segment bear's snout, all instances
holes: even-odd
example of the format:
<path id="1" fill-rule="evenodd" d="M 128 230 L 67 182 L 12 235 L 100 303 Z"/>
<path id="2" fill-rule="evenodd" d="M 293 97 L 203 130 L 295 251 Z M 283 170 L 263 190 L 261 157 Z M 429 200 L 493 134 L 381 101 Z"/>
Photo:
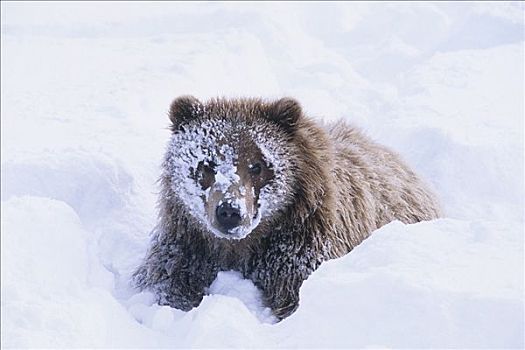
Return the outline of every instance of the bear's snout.
<path id="1" fill-rule="evenodd" d="M 216 212 L 216 217 L 217 221 L 224 230 L 224 233 L 228 233 L 229 230 L 236 227 L 240 225 L 241 221 L 241 216 L 240 209 L 231 205 L 229 202 L 224 202 L 218 206 L 217 205 Z"/>

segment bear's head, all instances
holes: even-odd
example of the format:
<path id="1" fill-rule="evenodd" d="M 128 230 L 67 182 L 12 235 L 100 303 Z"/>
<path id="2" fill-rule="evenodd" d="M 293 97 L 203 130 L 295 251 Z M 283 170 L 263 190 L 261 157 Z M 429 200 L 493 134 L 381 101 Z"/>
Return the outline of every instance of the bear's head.
<path id="1" fill-rule="evenodd" d="M 293 141 L 302 117 L 301 107 L 294 99 L 286 98 L 271 102 L 255 99 L 213 99 L 204 103 L 191 96 L 183 96 L 174 100 L 169 111 L 172 134 L 165 159 L 163 178 L 172 200 L 183 206 L 185 210 L 204 231 L 214 237 L 239 240 L 258 230 L 282 212 L 293 199 L 297 170 L 301 151 Z"/>

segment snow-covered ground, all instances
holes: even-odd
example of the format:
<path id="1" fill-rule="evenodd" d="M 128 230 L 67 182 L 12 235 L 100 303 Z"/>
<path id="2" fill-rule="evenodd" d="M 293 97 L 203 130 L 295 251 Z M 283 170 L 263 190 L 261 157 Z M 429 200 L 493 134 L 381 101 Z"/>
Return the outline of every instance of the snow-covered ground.
<path id="1" fill-rule="evenodd" d="M 192 3 L 144 2 L 42 3 L 2 2 L 1 106 L 1 347 L 112 347 L 274 347 L 491 348 L 524 348 L 524 342 L 524 40 L 524 3 Z M 155 205 L 160 162 L 169 136 L 167 110 L 173 97 L 190 93 L 202 99 L 214 96 L 294 96 L 308 114 L 327 121 L 345 118 L 364 129 L 370 136 L 398 151 L 439 193 L 446 215 L 443 219 L 411 225 L 394 222 L 382 228 L 347 256 L 325 263 L 303 284 L 299 310 L 277 325 L 253 285 L 234 272 L 222 272 L 199 307 L 187 313 L 154 303 L 152 294 L 134 292 L 128 285 L 129 275 L 143 257 L 156 217 Z"/>

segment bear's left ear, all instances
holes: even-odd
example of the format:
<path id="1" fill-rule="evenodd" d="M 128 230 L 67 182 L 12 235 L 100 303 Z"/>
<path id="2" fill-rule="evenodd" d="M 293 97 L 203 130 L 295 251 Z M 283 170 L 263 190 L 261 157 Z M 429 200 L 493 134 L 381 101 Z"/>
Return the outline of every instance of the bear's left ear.
<path id="1" fill-rule="evenodd" d="M 173 123 L 172 130 L 175 130 L 179 128 L 180 124 L 200 116 L 203 112 L 203 106 L 201 102 L 196 98 L 190 95 L 184 95 L 176 98 L 171 104 L 169 113 L 169 117 L 172 123 Z"/>
<path id="2" fill-rule="evenodd" d="M 273 122 L 277 124 L 286 130 L 291 132 L 295 131 L 298 122 L 302 116 L 302 109 L 299 103 L 295 99 L 286 97 L 269 104 L 268 113 L 268 119 Z"/>

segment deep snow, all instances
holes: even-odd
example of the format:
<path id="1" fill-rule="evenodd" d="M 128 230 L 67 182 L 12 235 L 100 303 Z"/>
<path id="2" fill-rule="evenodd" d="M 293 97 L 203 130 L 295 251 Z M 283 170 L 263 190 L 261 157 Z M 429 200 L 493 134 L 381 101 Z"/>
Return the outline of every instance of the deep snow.
<path id="1" fill-rule="evenodd" d="M 524 3 L 163 3 L 2 3 L 1 140 L 1 347 L 388 347 L 471 347 L 524 348 L 524 185 L 523 181 Z M 342 117 L 364 129 L 371 137 L 398 151 L 433 187 L 440 196 L 446 215 L 443 219 L 411 225 L 394 222 L 382 228 L 347 256 L 324 264 L 303 284 L 298 312 L 278 324 L 261 302 L 258 289 L 234 272 L 222 272 L 199 307 L 187 313 L 154 303 L 152 294 L 131 291 L 128 277 L 143 257 L 156 217 L 157 176 L 169 137 L 167 109 L 174 96 L 191 93 L 202 99 L 214 96 L 292 96 L 300 100 L 307 113 L 327 122 Z"/>

